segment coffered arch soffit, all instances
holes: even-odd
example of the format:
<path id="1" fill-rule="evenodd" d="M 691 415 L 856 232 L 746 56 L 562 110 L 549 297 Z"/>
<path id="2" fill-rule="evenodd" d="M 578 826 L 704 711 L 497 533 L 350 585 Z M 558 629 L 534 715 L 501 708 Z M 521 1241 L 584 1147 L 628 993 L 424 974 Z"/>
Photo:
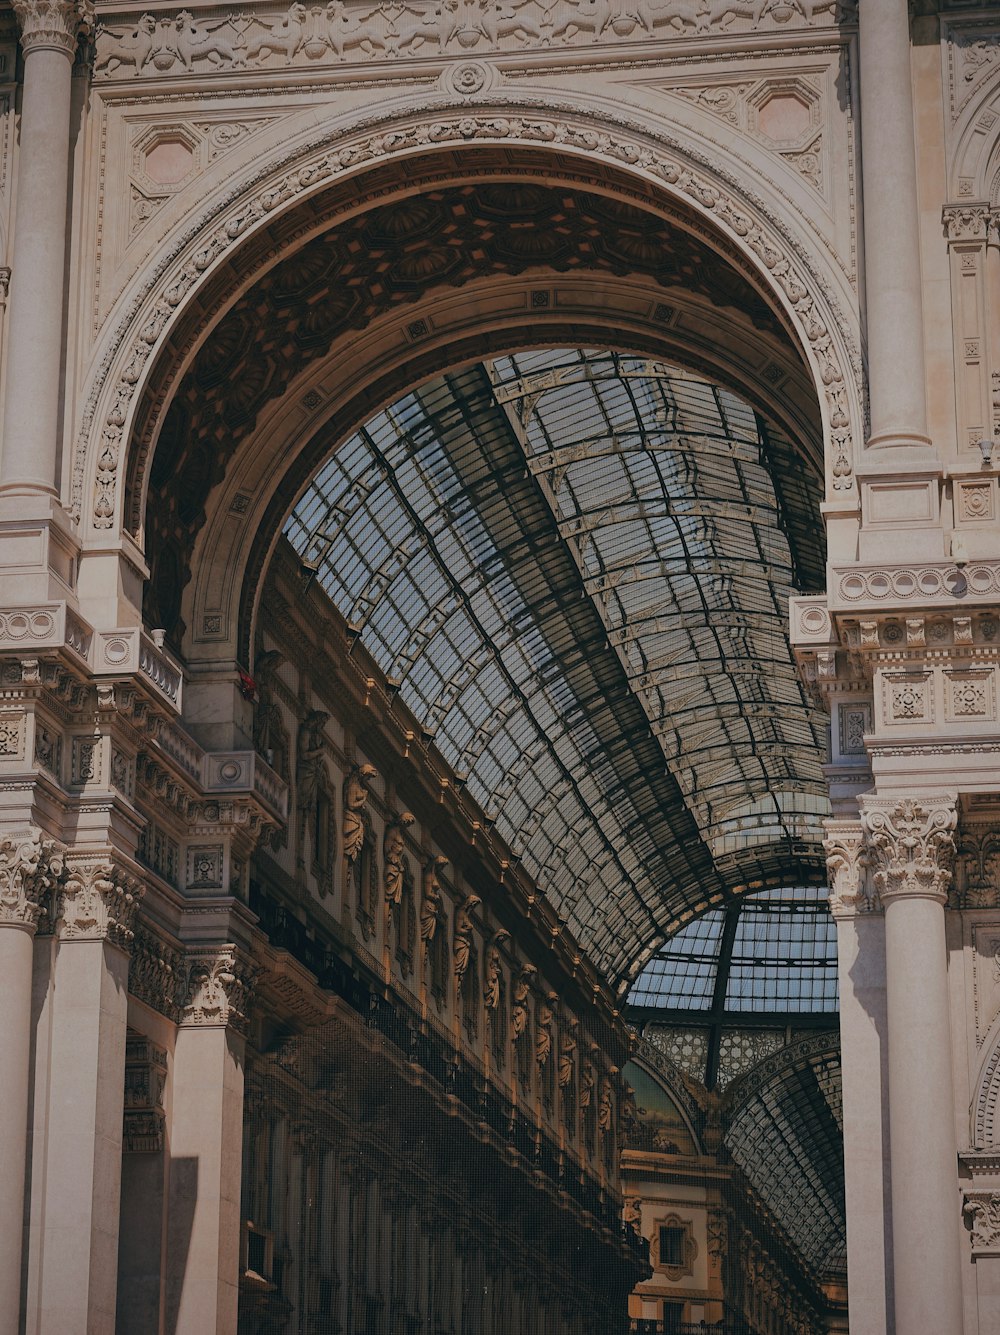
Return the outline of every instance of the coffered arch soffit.
<path id="1" fill-rule="evenodd" d="M 163 247 L 155 267 L 138 275 L 108 323 L 89 385 L 70 483 L 87 545 L 104 548 L 127 524 L 123 503 L 130 442 L 143 449 L 139 407 L 155 421 L 144 442 L 147 452 L 170 392 L 213 328 L 262 272 L 326 229 L 337 215 L 351 216 L 367 203 L 427 188 L 431 181 L 468 179 L 482 174 L 516 177 L 526 156 L 544 164 L 547 178 L 578 183 L 651 209 L 725 256 L 776 312 L 804 350 L 823 410 L 828 491 L 844 504 L 852 504 L 855 444 L 863 439 L 859 358 L 851 326 L 837 295 L 841 283 L 834 266 L 810 251 L 796 221 L 772 207 L 756 188 L 762 183 L 742 181 L 650 119 L 645 125 L 584 96 L 556 100 L 519 90 L 499 100 L 441 98 L 439 105 L 422 105 L 419 117 L 408 106 L 328 124 L 291 139 L 214 197 L 199 216 L 188 220 Z"/>
<path id="2" fill-rule="evenodd" d="M 949 201 L 987 202 L 1000 206 L 1000 67 L 996 67 L 961 109 L 952 126 L 951 137 L 954 148 L 949 160 Z"/>

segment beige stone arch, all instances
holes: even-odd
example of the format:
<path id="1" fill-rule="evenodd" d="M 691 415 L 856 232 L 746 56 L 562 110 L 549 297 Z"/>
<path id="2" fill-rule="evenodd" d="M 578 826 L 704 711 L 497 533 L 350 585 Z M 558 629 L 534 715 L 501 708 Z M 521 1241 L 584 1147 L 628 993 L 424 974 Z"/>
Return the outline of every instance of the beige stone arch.
<path id="1" fill-rule="evenodd" d="M 962 108 L 952 130 L 952 141 L 954 145 L 949 164 L 948 199 L 957 203 L 987 202 L 997 206 L 1000 202 L 1000 69 L 996 69 Z"/>
<path id="2" fill-rule="evenodd" d="M 137 407 L 148 387 L 158 355 L 176 327 L 222 267 L 245 244 L 340 182 L 359 178 L 374 165 L 440 152 L 471 152 L 485 145 L 549 153 L 591 172 L 610 171 L 665 208 L 680 209 L 691 229 L 740 256 L 804 348 L 823 412 L 828 492 L 847 510 L 853 505 L 855 456 L 864 435 L 859 362 L 849 321 L 841 309 L 833 267 L 807 250 L 798 234 L 799 221 L 773 211 L 757 191 L 760 181 L 740 181 L 664 131 L 602 105 L 594 108 L 583 95 L 556 99 L 518 90 L 502 100 L 443 98 L 438 106 L 369 113 L 343 125 L 335 120 L 291 141 L 219 195 L 165 247 L 156 268 L 138 277 L 109 324 L 89 382 L 71 476 L 72 501 L 80 516 L 85 550 L 106 551 L 117 543 L 123 530 L 122 483 Z"/>

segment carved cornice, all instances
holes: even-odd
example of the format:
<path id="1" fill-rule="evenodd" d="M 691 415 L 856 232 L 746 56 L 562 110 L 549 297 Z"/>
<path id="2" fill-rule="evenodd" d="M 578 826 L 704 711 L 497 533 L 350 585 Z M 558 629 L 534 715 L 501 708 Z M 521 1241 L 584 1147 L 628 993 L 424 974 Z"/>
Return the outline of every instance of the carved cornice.
<path id="1" fill-rule="evenodd" d="M 231 1027 L 242 1035 L 247 1032 L 250 1010 L 254 994 L 257 971 L 248 958 L 233 943 L 188 953 L 186 997 L 180 1022 L 187 1027 Z"/>
<path id="2" fill-rule="evenodd" d="M 877 907 L 866 876 L 867 858 L 864 829 L 860 821 L 831 819 L 823 823 L 827 836 L 822 843 L 826 854 L 831 890 L 829 904 L 833 917 L 851 917 L 858 913 L 869 912 Z"/>
<path id="3" fill-rule="evenodd" d="M 65 849 L 54 841 L 44 840 L 40 830 L 31 828 L 22 835 L 6 837 L 0 843 L 0 926 L 14 926 L 33 932 L 37 926 L 45 897 L 57 887 L 66 873 L 64 857 Z"/>
<path id="4" fill-rule="evenodd" d="M 144 891 L 141 881 L 129 871 L 104 857 L 94 859 L 70 857 L 67 875 L 58 892 L 56 910 L 56 931 L 63 942 L 107 940 L 126 951 L 130 950 L 134 937 L 134 925 L 139 902 Z"/>
<path id="5" fill-rule="evenodd" d="M 954 834 L 957 823 L 956 795 L 945 795 L 916 798 L 881 798 L 865 794 L 860 798 L 861 820 L 866 833 L 875 890 L 883 903 L 902 897 L 930 898 L 944 905 L 950 887 L 956 848 Z"/>
<path id="6" fill-rule="evenodd" d="M 92 0 L 13 0 L 13 7 L 20 31 L 21 46 L 26 57 L 33 51 L 44 49 L 62 51 L 70 60 L 74 57 L 79 36 L 92 30 L 95 23 L 95 12 Z"/>

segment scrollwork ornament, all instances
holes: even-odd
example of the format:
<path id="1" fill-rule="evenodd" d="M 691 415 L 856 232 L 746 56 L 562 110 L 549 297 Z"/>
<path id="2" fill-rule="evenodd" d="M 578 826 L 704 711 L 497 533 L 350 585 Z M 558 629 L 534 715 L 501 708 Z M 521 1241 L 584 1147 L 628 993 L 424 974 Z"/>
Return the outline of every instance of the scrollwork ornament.
<path id="1" fill-rule="evenodd" d="M 0 925 L 12 925 L 34 931 L 37 926 L 46 896 L 57 888 L 66 873 L 64 858 L 65 850 L 57 843 L 43 839 L 39 830 L 33 829 L 21 836 L 5 837 L 0 843 Z"/>
<path id="2" fill-rule="evenodd" d="M 911 896 L 946 901 L 951 882 L 955 851 L 954 832 L 957 824 L 956 797 L 952 794 L 926 798 L 882 798 L 866 795 L 860 798 L 862 824 L 865 829 L 875 888 L 883 903 L 896 897 Z"/>
<path id="3" fill-rule="evenodd" d="M 90 941 L 107 940 L 124 950 L 130 950 L 134 937 L 134 926 L 139 902 L 145 889 L 139 879 L 124 869 L 109 862 L 72 861 L 57 894 L 56 927 L 61 941 Z"/>
<path id="4" fill-rule="evenodd" d="M 59 50 L 72 59 L 75 53 L 79 35 L 91 32 L 95 24 L 95 11 L 92 0 L 13 0 L 13 7 L 20 30 L 21 46 L 26 56 L 38 49 Z"/>

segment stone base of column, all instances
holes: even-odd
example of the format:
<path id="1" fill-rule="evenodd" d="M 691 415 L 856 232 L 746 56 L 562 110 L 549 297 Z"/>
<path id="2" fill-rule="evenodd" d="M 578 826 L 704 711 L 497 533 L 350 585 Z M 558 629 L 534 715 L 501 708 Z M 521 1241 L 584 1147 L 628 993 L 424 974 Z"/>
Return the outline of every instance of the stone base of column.
<path id="1" fill-rule="evenodd" d="M 19 607 L 72 596 L 76 578 L 76 563 L 79 545 L 71 519 L 54 495 L 10 487 L 0 489 L 0 608 Z"/>

